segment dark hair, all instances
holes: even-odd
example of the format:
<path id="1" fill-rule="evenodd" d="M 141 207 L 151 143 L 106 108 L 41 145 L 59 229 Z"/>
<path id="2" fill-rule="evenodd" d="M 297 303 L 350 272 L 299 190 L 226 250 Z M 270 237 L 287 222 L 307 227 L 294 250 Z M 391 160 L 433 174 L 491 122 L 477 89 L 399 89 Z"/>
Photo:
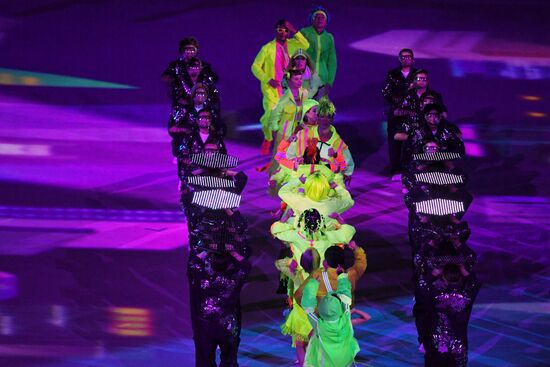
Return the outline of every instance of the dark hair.
<path id="1" fill-rule="evenodd" d="M 443 276 L 446 281 L 454 284 L 459 282 L 461 278 L 461 276 L 460 267 L 456 264 L 449 263 L 444 266 L 443 271 Z"/>
<path id="2" fill-rule="evenodd" d="M 402 54 L 402 53 L 406 52 L 410 53 L 414 58 L 414 54 L 412 50 L 413 49 L 408 48 L 404 48 L 400 50 L 398 55 L 401 56 Z"/>
<path id="3" fill-rule="evenodd" d="M 197 112 L 197 116 L 204 112 L 208 112 L 212 118 L 213 112 L 208 108 L 204 107 L 202 108 Z"/>
<path id="4" fill-rule="evenodd" d="M 301 216 L 301 219 L 303 219 L 304 227 L 311 233 L 320 229 L 322 224 L 322 219 L 321 215 L 316 209 L 312 208 L 303 212 Z"/>
<path id="5" fill-rule="evenodd" d="M 215 252 L 210 254 L 210 263 L 212 268 L 215 272 L 222 273 L 226 271 L 228 267 L 231 260 L 230 254 L 226 252 L 220 253 Z"/>
<path id="6" fill-rule="evenodd" d="M 344 249 L 338 246 L 330 246 L 325 252 L 325 260 L 326 260 L 329 267 L 336 268 L 339 266 L 343 268 L 345 268 L 345 254 Z"/>
<path id="7" fill-rule="evenodd" d="M 292 77 L 296 75 L 303 75 L 303 71 L 295 69 L 290 69 L 284 74 L 284 78 L 287 80 L 288 80 Z"/>
<path id="8" fill-rule="evenodd" d="M 300 264 L 303 269 L 308 273 L 312 273 L 312 272 L 320 267 L 320 256 L 318 252 L 315 248 L 308 248 L 302 255 L 300 259 Z"/>
<path id="9" fill-rule="evenodd" d="M 440 114 L 444 112 L 444 109 L 442 105 L 438 103 L 430 103 L 423 108 L 422 112 L 424 115 L 428 113 L 429 111 L 434 110 L 438 111 Z"/>
<path id="10" fill-rule="evenodd" d="M 190 46 L 188 45 L 195 46 L 198 50 L 199 48 L 199 43 L 197 39 L 193 37 L 186 37 L 181 40 L 179 44 L 179 51 L 182 52 L 186 46 Z"/>
<path id="11" fill-rule="evenodd" d="M 197 90 L 202 89 L 204 90 L 207 95 L 209 94 L 209 90 L 207 86 L 205 84 L 198 82 L 200 83 L 196 83 L 192 88 L 190 94 L 192 98 L 194 98 Z"/>
<path id="12" fill-rule="evenodd" d="M 193 57 L 189 59 L 187 63 L 187 67 L 196 66 L 202 67 L 202 63 L 200 59 L 197 57 Z"/>
<path id="13" fill-rule="evenodd" d="M 285 19 L 279 19 L 275 24 L 274 28 L 276 29 L 277 28 L 282 27 L 287 28 L 286 24 L 287 22 L 287 20 Z"/>
<path id="14" fill-rule="evenodd" d="M 429 76 L 429 73 L 427 69 L 419 69 L 415 72 L 414 76 L 415 78 L 420 74 L 426 74 L 424 75 Z"/>
<path id="15" fill-rule="evenodd" d="M 325 13 L 327 19 L 327 25 L 330 21 L 330 15 L 326 8 L 320 5 L 313 8 L 310 13 L 309 16 L 310 23 L 312 23 L 314 18 L 314 14 L 318 11 L 321 11 Z"/>

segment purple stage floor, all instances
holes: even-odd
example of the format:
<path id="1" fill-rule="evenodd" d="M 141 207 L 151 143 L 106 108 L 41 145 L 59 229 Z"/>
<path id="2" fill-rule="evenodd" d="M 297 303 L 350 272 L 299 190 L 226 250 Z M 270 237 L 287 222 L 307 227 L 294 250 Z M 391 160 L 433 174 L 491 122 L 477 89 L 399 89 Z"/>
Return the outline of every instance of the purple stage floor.
<path id="1" fill-rule="evenodd" d="M 26 1 L 6 4 L 0 15 L 0 328 L 0 366 L 111 367 L 189 366 L 194 360 L 187 300 L 187 235 L 185 219 L 178 206 L 178 183 L 165 128 L 169 105 L 158 75 L 174 55 L 178 39 L 191 33 L 200 38 L 203 55 L 220 73 L 224 118 L 230 126 L 228 151 L 241 159 L 240 168 L 250 176 L 241 207 L 249 222 L 254 269 L 242 293 L 244 323 L 239 360 L 242 366 L 291 366 L 295 358 L 289 339 L 280 334 L 284 299 L 274 293 L 278 276 L 273 264 L 279 245 L 267 233 L 278 201 L 266 195 L 266 176 L 254 170 L 266 161 L 258 155 L 260 135 L 256 121 L 261 111 L 258 85 L 248 70 L 256 51 L 271 37 L 271 24 L 285 14 L 301 27 L 310 4 L 285 3 L 292 12 L 283 11 L 270 2 L 226 4 L 220 1 L 143 3 L 109 2 Z M 478 254 L 477 272 L 484 284 L 473 311 L 470 329 L 470 366 L 546 366 L 550 357 L 549 231 L 550 227 L 550 108 L 550 42 L 545 1 L 502 1 L 497 12 L 489 2 L 452 1 L 446 2 L 418 1 L 413 8 L 400 0 L 381 7 L 357 2 L 333 6 L 331 29 L 338 43 L 339 70 L 332 96 L 338 110 L 336 125 L 356 158 L 357 170 L 350 189 L 356 204 L 344 217 L 357 228 L 356 240 L 367 252 L 369 266 L 357 289 L 357 306 L 371 314 L 373 319 L 356 330 L 361 348 L 358 366 L 422 366 L 423 359 L 417 348 L 413 318 L 410 249 L 407 243 L 407 218 L 400 185 L 387 179 L 386 149 L 380 90 L 386 70 L 395 65 L 394 49 L 411 45 L 418 53 L 417 63 L 430 69 L 435 88 L 443 93 L 452 119 L 463 129 L 469 155 L 464 162 L 474 200 L 465 218 L 473 229 L 469 244 Z M 138 321 L 138 330 L 124 327 L 126 317 Z"/>

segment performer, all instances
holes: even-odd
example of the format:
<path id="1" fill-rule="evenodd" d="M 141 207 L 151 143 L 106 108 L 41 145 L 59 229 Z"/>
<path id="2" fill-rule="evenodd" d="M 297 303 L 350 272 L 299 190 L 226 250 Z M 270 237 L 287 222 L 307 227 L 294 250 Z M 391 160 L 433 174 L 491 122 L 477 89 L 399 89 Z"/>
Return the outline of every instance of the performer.
<path id="1" fill-rule="evenodd" d="M 251 266 L 247 259 L 235 251 L 221 253 L 208 253 L 202 252 L 190 260 L 188 276 L 190 281 L 192 297 L 191 316 L 195 346 L 195 363 L 196 367 L 216 366 L 216 351 L 219 346 L 221 352 L 220 357 L 222 366 L 238 366 L 237 355 L 240 342 L 241 321 L 240 298 L 240 293 L 245 280 L 250 271 Z"/>
<path id="2" fill-rule="evenodd" d="M 316 70 L 310 57 L 307 52 L 302 49 L 297 49 L 292 56 L 289 67 L 289 70 L 294 70 L 301 71 L 303 76 L 302 79 L 302 87 L 309 92 L 308 93 L 309 98 L 313 98 L 320 99 L 321 96 L 318 95 L 318 90 L 323 84 Z"/>
<path id="3" fill-rule="evenodd" d="M 275 25 L 275 39 L 264 45 L 256 57 L 251 68 L 253 74 L 260 82 L 263 95 L 263 103 L 264 113 L 260 119 L 264 136 L 264 140 L 261 149 L 261 154 L 268 155 L 273 138 L 269 122 L 270 113 L 277 103 L 283 93 L 282 86 L 284 71 L 287 70 L 291 55 L 299 48 L 307 49 L 310 45 L 301 33 L 297 31 L 291 23 L 284 19 L 280 19 Z"/>
<path id="4" fill-rule="evenodd" d="M 307 345 L 312 328 L 307 316 L 300 305 L 296 301 L 294 297 L 294 292 L 300 287 L 302 283 L 310 274 L 319 269 L 321 262 L 319 252 L 314 248 L 308 248 L 301 256 L 299 266 L 296 260 L 291 257 L 284 258 L 276 261 L 276 268 L 290 280 L 287 287 L 288 291 L 288 303 L 291 310 L 284 322 L 281 326 L 281 330 L 284 335 L 290 335 L 292 338 L 292 344 L 296 349 L 297 362 L 301 367 L 304 362 L 305 353 Z"/>
<path id="5" fill-rule="evenodd" d="M 333 291 L 329 283 L 321 277 L 310 280 L 304 290 L 304 296 L 302 300 L 302 307 L 307 313 L 314 330 L 307 349 L 304 366 L 311 367 L 347 367 L 352 365 L 356 356 L 360 349 L 354 334 L 350 313 L 351 299 L 351 284 L 348 278 L 348 274 L 344 272 L 338 275 L 337 291 Z M 329 293 L 318 302 L 317 297 L 317 290 L 321 281 L 325 283 Z M 318 313 L 314 312 L 317 307 Z"/>
<path id="6" fill-rule="evenodd" d="M 327 96 L 334 83 L 337 66 L 337 62 L 334 38 L 332 34 L 326 31 L 326 27 L 331 19 L 328 12 L 323 6 L 318 6 L 311 11 L 310 16 L 311 26 L 303 28 L 301 32 L 308 41 L 310 46 L 307 51 L 314 63 L 314 67 L 321 80 L 322 86 L 320 89 L 320 96 Z"/>
<path id="7" fill-rule="evenodd" d="M 414 62 L 414 55 L 411 49 L 406 48 L 399 51 L 399 57 L 400 67 L 390 70 L 387 74 L 385 84 L 382 90 L 382 94 L 386 105 L 385 112 L 387 116 L 387 129 L 388 147 L 390 166 L 390 177 L 396 181 L 400 180 L 399 176 L 402 170 L 401 163 L 401 142 L 394 140 L 394 136 L 405 119 L 402 112 L 399 110 L 405 97 L 414 81 L 416 70 L 413 66 Z"/>

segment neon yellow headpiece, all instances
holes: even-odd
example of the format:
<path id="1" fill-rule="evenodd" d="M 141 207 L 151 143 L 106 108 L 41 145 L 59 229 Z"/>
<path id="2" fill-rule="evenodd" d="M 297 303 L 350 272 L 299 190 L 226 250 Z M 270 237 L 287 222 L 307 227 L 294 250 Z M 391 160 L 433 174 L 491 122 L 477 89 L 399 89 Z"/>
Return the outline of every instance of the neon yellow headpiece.
<path id="1" fill-rule="evenodd" d="M 321 201 L 325 199 L 329 196 L 330 189 L 330 185 L 327 177 L 319 172 L 315 172 L 308 176 L 304 186 L 304 190 L 305 196 L 312 200 L 317 202 Z"/>

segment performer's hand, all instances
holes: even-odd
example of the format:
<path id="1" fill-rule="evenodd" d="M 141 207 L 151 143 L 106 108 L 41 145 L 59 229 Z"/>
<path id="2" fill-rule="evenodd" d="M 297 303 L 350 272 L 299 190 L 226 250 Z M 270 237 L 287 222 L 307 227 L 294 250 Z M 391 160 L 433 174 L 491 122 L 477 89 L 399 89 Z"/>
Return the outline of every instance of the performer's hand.
<path id="1" fill-rule="evenodd" d="M 355 241 L 353 240 L 351 241 L 350 241 L 348 245 L 350 249 L 352 249 L 354 252 L 358 247 Z"/>
<path id="2" fill-rule="evenodd" d="M 284 26 L 288 29 L 290 33 L 297 33 L 297 31 L 295 27 L 287 20 L 286 22 L 285 20 Z"/>
<path id="3" fill-rule="evenodd" d="M 281 85 L 282 84 L 278 81 L 274 79 L 270 79 L 268 82 L 269 85 L 273 88 L 279 88 Z"/>
<path id="4" fill-rule="evenodd" d="M 328 152 L 329 157 L 334 158 L 338 155 L 337 154 L 332 147 L 329 147 Z"/>
<path id="5" fill-rule="evenodd" d="M 290 309 L 293 309 L 293 301 L 291 297 L 287 297 L 287 304 Z"/>
<path id="6" fill-rule="evenodd" d="M 299 178 L 300 181 L 303 185 L 306 181 L 306 177 L 302 174 Z"/>
<path id="7" fill-rule="evenodd" d="M 293 259 L 289 264 L 289 269 L 292 274 L 295 274 L 298 264 L 296 261 L 296 260 Z"/>

